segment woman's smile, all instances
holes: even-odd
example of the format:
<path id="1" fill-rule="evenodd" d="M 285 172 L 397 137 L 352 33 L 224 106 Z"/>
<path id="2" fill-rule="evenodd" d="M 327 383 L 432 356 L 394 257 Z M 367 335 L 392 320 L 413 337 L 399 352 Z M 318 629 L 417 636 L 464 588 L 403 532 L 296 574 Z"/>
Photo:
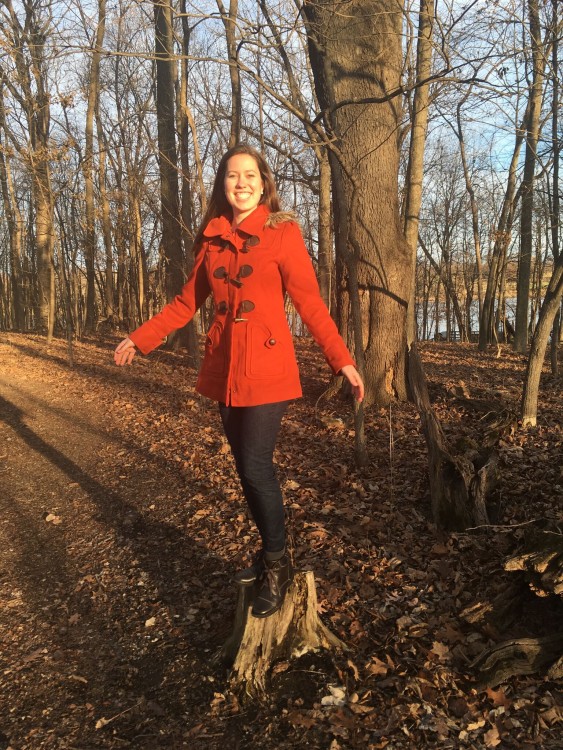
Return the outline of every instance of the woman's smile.
<path id="1" fill-rule="evenodd" d="M 233 220 L 237 225 L 258 206 L 262 197 L 264 186 L 256 160 L 250 154 L 236 154 L 228 160 L 224 183 L 224 188 L 226 197 L 233 210 Z"/>

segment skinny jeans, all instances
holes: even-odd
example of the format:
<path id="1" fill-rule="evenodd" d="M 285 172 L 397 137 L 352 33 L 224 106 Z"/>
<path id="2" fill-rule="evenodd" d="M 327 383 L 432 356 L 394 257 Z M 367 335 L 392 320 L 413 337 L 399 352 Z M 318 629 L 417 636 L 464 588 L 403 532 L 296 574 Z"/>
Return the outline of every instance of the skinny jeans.
<path id="1" fill-rule="evenodd" d="M 255 406 L 241 407 L 227 406 L 220 402 L 219 408 L 224 430 L 233 455 L 245 498 L 261 537 L 264 550 L 268 552 L 279 552 L 285 548 L 285 523 L 283 499 L 273 460 L 273 454 L 282 420 L 289 402 L 284 401 Z"/>

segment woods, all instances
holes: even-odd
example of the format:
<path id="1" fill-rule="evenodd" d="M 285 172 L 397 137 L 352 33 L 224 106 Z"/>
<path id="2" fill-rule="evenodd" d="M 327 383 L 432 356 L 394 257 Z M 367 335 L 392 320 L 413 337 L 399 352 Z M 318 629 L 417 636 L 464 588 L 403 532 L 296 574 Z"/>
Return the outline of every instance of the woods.
<path id="1" fill-rule="evenodd" d="M 191 267 L 192 241 L 203 212 L 213 171 L 224 148 L 240 139 L 259 144 L 271 162 L 287 209 L 296 208 L 317 267 L 323 293 L 351 344 L 357 327 L 356 356 L 364 361 L 369 400 L 379 404 L 407 396 L 405 359 L 408 317 L 412 337 L 479 340 L 482 348 L 499 340 L 513 341 L 517 351 L 527 351 L 559 252 L 559 210 L 558 37 L 561 22 L 557 5 L 496 3 L 484 12 L 473 3 L 461 9 L 444 7 L 436 18 L 433 3 L 387 7 L 385 3 L 253 3 L 154 4 L 152 15 L 126 6 L 82 5 L 69 22 L 56 2 L 32 5 L 3 2 L 2 9 L 1 119 L 2 237 L 0 256 L 2 267 L 1 324 L 4 330 L 39 330 L 79 336 L 104 321 L 128 331 L 177 293 Z M 197 357 L 196 335 L 203 333 L 209 309 L 188 336 L 178 338 Z"/>
<path id="2" fill-rule="evenodd" d="M 491 3 L 392 2 L 388 0 L 162 1 L 131 4 L 101 0 L 0 0 L 0 332 L 56 347 L 64 339 L 69 365 L 90 341 L 127 335 L 179 294 L 191 270 L 216 168 L 226 149 L 241 141 L 257 147 L 271 165 L 285 210 L 296 213 L 319 280 L 321 293 L 366 382 L 366 399 L 347 428 L 356 440 L 355 471 L 373 471 L 377 444 L 372 421 L 416 405 L 411 415 L 425 448 L 426 473 L 408 497 L 425 502 L 438 545 L 485 527 L 492 546 L 504 548 L 494 524 L 512 525 L 501 509 L 523 444 L 559 440 L 553 408 L 561 396 L 563 257 L 560 247 L 561 202 L 560 41 L 563 24 L 559 0 L 501 0 Z M 544 669 L 560 675 L 561 641 L 549 631 L 528 642 L 530 661 L 514 642 L 495 653 L 495 643 L 464 659 L 487 673 L 509 677 Z M 550 536 L 531 535 L 546 542 L 537 567 L 515 529 L 507 570 L 551 575 L 550 602 L 560 596 L 560 476 L 552 475 L 552 515 L 543 496 L 538 513 L 549 516 Z M 171 335 L 159 353 L 190 372 L 198 368 L 203 341 L 215 311 L 209 299 L 186 328 Z M 283 627 L 291 636 L 281 658 L 273 647 L 256 680 L 263 690 L 275 659 L 290 663 L 295 649 L 290 615 Z M 438 357 L 467 357 L 466 372 L 427 377 L 435 351 Z M 310 640 L 328 646 L 346 640 L 336 621 L 337 636 L 320 619 L 309 625 Z M 327 371 L 314 408 L 344 409 Z M 312 343 L 289 298 L 284 310 L 301 352 Z M 252 675 L 261 638 L 250 627 L 251 652 L 240 654 L 241 671 Z M 316 615 L 315 583 L 301 576 L 297 594 Z M 462 418 L 448 428 L 445 401 L 471 419 L 471 437 L 464 434 Z M 484 609 L 469 613 L 460 593 L 455 607 L 472 623 L 484 623 Z M 471 377 L 483 361 L 492 362 L 484 391 Z M 238 647 L 244 626 L 238 623 L 231 638 Z M 522 511 L 521 523 L 546 521 Z M 430 643 L 428 661 L 443 663 Z M 378 515 L 374 499 L 364 517 Z M 514 596 L 502 613 L 519 607 Z M 505 398 L 506 377 L 511 379 L 510 398 Z"/>

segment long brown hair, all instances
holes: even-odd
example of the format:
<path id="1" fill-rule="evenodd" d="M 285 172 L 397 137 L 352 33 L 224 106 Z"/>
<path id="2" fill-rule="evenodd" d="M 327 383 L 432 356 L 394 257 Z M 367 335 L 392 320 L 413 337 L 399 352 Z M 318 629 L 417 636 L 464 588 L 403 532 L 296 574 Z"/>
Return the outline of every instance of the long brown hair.
<path id="1" fill-rule="evenodd" d="M 280 202 L 272 172 L 264 158 L 256 149 L 244 143 L 239 143 L 225 152 L 220 161 L 217 170 L 212 190 L 205 213 L 194 239 L 193 252 L 197 253 L 201 245 L 204 229 L 211 220 L 224 214 L 228 215 L 231 209 L 226 197 L 224 187 L 224 181 L 229 159 L 237 154 L 246 154 L 252 157 L 256 161 L 264 187 L 264 191 L 259 204 L 266 204 L 272 213 L 280 211 Z"/>

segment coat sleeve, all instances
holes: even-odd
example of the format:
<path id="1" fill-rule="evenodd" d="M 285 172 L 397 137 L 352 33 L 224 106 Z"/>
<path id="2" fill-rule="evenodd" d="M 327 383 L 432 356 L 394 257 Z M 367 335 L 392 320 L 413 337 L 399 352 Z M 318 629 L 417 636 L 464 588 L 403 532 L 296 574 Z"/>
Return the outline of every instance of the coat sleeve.
<path id="1" fill-rule="evenodd" d="M 281 246 L 279 266 L 284 286 L 304 323 L 321 349 L 334 374 L 338 373 L 343 366 L 355 364 L 353 359 L 338 331 L 337 327 L 320 295 L 318 283 L 313 266 L 298 225 L 292 221 L 282 226 Z"/>
<path id="2" fill-rule="evenodd" d="M 147 354 L 162 343 L 163 339 L 174 330 L 181 328 L 188 323 L 203 304 L 211 292 L 208 280 L 204 261 L 205 257 L 205 245 L 197 255 L 195 263 L 186 283 L 179 294 L 158 313 L 130 334 L 129 337 L 143 354 Z"/>

